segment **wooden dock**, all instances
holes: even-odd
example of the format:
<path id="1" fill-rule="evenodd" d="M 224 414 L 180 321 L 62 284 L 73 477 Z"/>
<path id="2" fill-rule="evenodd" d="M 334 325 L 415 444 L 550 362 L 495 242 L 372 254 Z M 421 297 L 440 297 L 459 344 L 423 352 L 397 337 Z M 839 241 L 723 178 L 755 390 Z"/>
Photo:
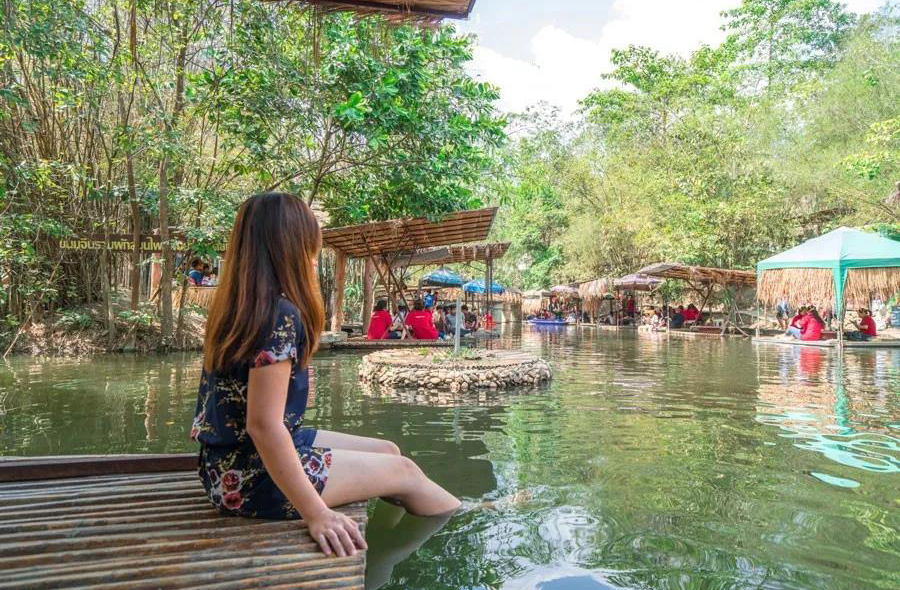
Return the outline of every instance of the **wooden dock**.
<path id="1" fill-rule="evenodd" d="M 751 340 L 755 343 L 766 344 L 776 344 L 792 346 L 801 346 L 825 348 L 838 348 L 838 341 L 835 339 L 812 341 L 805 341 L 793 339 L 762 337 L 755 337 Z M 876 340 L 866 341 L 854 341 L 844 340 L 844 348 L 863 349 L 885 349 L 900 348 L 900 339 L 886 340 Z"/>
<path id="2" fill-rule="evenodd" d="M 80 457 L 36 459 L 0 459 L 0 589 L 98 588 L 122 590 L 204 588 L 223 590 L 250 588 L 364 589 L 365 553 L 346 558 L 328 557 L 321 553 L 301 521 L 266 521 L 220 515 L 210 504 L 196 473 L 197 455 Z M 340 509 L 364 527 L 367 519 L 365 502 Z"/>

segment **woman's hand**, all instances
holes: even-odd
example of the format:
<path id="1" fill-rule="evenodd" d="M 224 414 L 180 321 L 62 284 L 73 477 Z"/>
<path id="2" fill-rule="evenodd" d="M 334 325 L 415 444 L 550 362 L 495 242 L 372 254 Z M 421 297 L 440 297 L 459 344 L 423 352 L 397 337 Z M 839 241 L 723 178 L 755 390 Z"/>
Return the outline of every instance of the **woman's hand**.
<path id="1" fill-rule="evenodd" d="M 367 550 L 367 545 L 356 522 L 345 515 L 327 508 L 325 508 L 315 516 L 307 519 L 307 523 L 311 537 L 319 544 L 322 551 L 327 555 L 335 554 L 340 557 L 356 555 L 357 550 Z"/>

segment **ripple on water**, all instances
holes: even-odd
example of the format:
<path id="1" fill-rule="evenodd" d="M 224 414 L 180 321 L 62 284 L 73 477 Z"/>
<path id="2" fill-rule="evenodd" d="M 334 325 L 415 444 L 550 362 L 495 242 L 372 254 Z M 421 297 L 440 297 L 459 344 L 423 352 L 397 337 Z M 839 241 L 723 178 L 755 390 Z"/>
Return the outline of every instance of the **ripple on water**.
<path id="1" fill-rule="evenodd" d="M 389 395 L 360 387 L 355 376 L 359 355 L 323 353 L 314 360 L 315 406 L 309 411 L 307 425 L 393 439 L 436 481 L 464 499 L 467 509 L 395 567 L 383 590 L 662 588 L 804 588 L 843 589 L 898 587 L 900 517 L 896 502 L 900 412 L 900 351 L 871 351 L 845 355 L 843 364 L 829 351 L 757 346 L 738 340 L 674 340 L 587 329 L 539 332 L 525 328 L 508 332 L 496 346 L 518 347 L 551 360 L 555 378 L 548 387 L 535 391 L 467 396 Z M 6 454 L 177 452 L 193 450 L 186 434 L 195 402 L 200 356 L 170 356 L 55 362 L 14 359 L 0 371 L 0 449 Z M 389 524 L 374 519 L 369 532 L 373 541 L 390 535 Z"/>

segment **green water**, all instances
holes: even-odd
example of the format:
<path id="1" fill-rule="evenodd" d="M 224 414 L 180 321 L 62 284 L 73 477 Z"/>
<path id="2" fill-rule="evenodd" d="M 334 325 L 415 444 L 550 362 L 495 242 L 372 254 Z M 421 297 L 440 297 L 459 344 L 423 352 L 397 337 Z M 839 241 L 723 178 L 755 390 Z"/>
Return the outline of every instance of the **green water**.
<path id="1" fill-rule="evenodd" d="M 308 414 L 309 425 L 395 440 L 433 478 L 466 501 L 467 510 L 430 537 L 432 523 L 400 516 L 379 502 L 369 530 L 372 587 L 399 589 L 514 589 L 571 590 L 609 588 L 898 588 L 900 577 L 900 351 L 849 352 L 841 363 L 832 351 L 749 344 L 743 341 L 681 340 L 572 328 L 544 332 L 527 327 L 508 332 L 498 346 L 523 348 L 549 359 L 556 374 L 551 386 L 537 392 L 473 394 L 455 396 L 387 395 L 364 389 L 355 380 L 359 354 L 323 353 L 314 360 L 315 404 Z M 199 356 L 179 355 L 164 357 L 113 356 L 74 361 L 15 358 L 0 367 L 0 453 L 14 455 L 189 451 L 188 430 L 195 403 Z"/>

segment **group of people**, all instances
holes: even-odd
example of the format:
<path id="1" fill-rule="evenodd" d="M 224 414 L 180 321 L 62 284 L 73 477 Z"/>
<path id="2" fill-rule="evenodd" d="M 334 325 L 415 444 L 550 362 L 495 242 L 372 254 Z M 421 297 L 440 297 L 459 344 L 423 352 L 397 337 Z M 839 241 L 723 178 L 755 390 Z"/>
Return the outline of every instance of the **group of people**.
<path id="1" fill-rule="evenodd" d="M 826 321 L 819 313 L 816 307 L 811 305 L 800 307 L 796 314 L 788 321 L 785 307 L 779 306 L 778 311 L 780 323 L 786 324 L 785 335 L 801 341 L 816 341 L 822 339 L 822 333 L 826 326 Z M 850 320 L 857 329 L 845 332 L 845 337 L 849 340 L 866 341 L 877 336 L 877 328 L 870 311 L 865 308 L 857 309 L 859 320 Z"/>
<path id="2" fill-rule="evenodd" d="M 476 331 L 483 325 L 477 315 L 469 310 L 468 305 L 462 305 L 458 315 L 455 305 L 434 306 L 437 298 L 429 291 L 423 298 L 414 300 L 412 312 L 404 304 L 397 305 L 397 311 L 393 316 L 388 310 L 387 300 L 380 300 L 376 303 L 367 332 L 367 339 L 372 340 L 397 339 L 435 340 L 453 337 L 459 324 L 460 335 L 466 335 Z M 488 314 L 484 319 L 489 326 L 491 319 Z"/>
<path id="3" fill-rule="evenodd" d="M 684 305 L 672 306 L 665 305 L 658 308 L 650 307 L 650 315 L 645 318 L 644 322 L 656 329 L 662 329 L 666 327 L 677 329 L 691 326 L 702 322 L 702 315 L 699 309 L 692 302 L 685 307 Z"/>
<path id="4" fill-rule="evenodd" d="M 218 283 L 218 268 L 212 268 L 209 263 L 204 262 L 199 258 L 194 258 L 191 263 L 191 269 L 187 274 L 188 283 L 193 286 L 216 286 Z"/>

